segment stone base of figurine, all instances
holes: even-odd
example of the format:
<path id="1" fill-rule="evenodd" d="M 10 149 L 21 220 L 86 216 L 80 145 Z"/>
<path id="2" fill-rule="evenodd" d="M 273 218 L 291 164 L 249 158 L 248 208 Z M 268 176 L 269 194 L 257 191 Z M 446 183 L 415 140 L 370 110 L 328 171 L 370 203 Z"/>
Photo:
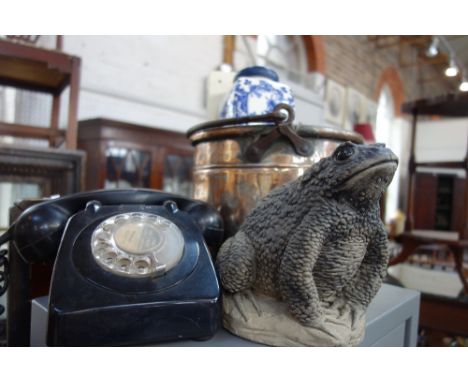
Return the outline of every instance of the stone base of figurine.
<path id="1" fill-rule="evenodd" d="M 290 314 L 285 303 L 270 297 L 243 292 L 234 294 L 224 293 L 223 298 L 223 325 L 227 330 L 240 337 L 263 344 L 275 346 L 353 346 L 359 344 L 363 339 L 365 332 L 365 310 L 353 307 L 343 301 L 336 300 L 332 303 L 323 305 L 324 313 L 324 320 L 319 325 L 312 327 L 302 325 L 294 318 Z"/>

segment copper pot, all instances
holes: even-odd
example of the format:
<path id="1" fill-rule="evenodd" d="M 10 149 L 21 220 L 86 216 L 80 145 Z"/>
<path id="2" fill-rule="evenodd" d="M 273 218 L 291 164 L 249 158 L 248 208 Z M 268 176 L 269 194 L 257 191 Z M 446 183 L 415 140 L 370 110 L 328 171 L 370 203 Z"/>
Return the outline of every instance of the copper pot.
<path id="1" fill-rule="evenodd" d="M 307 168 L 332 153 L 339 144 L 345 141 L 363 143 L 362 137 L 356 133 L 321 127 L 291 124 L 294 117 L 293 109 L 280 105 L 288 111 L 288 117 L 278 111 L 262 116 L 220 120 L 198 125 L 190 129 L 187 135 L 195 147 L 194 162 L 194 198 L 207 202 L 216 207 L 220 212 L 225 224 L 225 238 L 234 235 L 247 214 L 252 210 L 258 200 L 266 195 L 274 188 L 282 184 L 295 179 L 302 175 Z"/>

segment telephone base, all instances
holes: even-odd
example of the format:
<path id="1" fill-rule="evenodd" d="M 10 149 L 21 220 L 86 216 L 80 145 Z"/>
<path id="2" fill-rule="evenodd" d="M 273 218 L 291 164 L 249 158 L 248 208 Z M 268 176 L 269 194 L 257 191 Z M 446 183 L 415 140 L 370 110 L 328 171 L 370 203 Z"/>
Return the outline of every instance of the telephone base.
<path id="1" fill-rule="evenodd" d="M 55 263 L 50 292 L 47 344 L 51 346 L 128 346 L 184 339 L 206 338 L 212 336 L 219 329 L 221 312 L 219 286 L 209 252 L 198 227 L 187 213 L 177 208 L 174 201 L 165 206 L 137 205 L 107 206 L 101 205 L 78 212 L 69 219 Z M 167 254 L 176 255 L 175 251 L 181 251 L 176 263 L 162 274 L 142 277 L 131 277 L 117 273 L 117 259 L 127 260 L 127 268 L 136 267 L 138 259 L 148 259 L 147 248 L 166 248 L 157 253 L 160 259 L 166 258 L 169 265 L 172 258 Z M 111 256 L 113 273 L 98 263 L 90 248 L 96 241 L 98 246 L 107 246 L 105 252 L 99 252 L 99 259 Z M 137 240 L 139 233 L 139 226 L 143 226 L 147 235 Z M 119 243 L 113 248 L 98 235 L 109 237 L 109 243 Z M 139 245 L 146 251 L 143 255 L 138 255 Z M 129 260 L 133 249 L 137 260 Z M 177 243 L 183 240 L 183 246 L 177 250 Z M 173 237 L 167 233 L 172 231 L 179 233 Z M 172 242 L 172 250 L 163 246 Z M 148 269 L 153 260 L 145 260 Z M 106 231 L 101 227 L 107 223 Z M 159 227 L 159 231 L 155 231 L 153 226 Z"/>
<path id="2" fill-rule="evenodd" d="M 92 311 L 77 312 L 71 315 L 67 314 L 64 323 L 60 324 L 60 316 L 56 317 L 55 330 L 48 333 L 48 343 L 57 346 L 128 346 L 185 339 L 207 339 L 212 337 L 219 328 L 218 322 L 212 318 L 220 316 L 218 301 L 195 302 L 191 301 L 186 303 L 182 302 L 159 304 L 145 304 Z"/>
<path id="3" fill-rule="evenodd" d="M 185 320 L 179 320 L 179 322 L 163 322 L 159 319 L 159 332 L 154 331 L 153 339 L 150 337 L 142 338 L 148 336 L 148 332 L 151 332 L 150 328 L 132 333 L 124 333 L 120 331 L 109 335 L 109 337 L 105 338 L 105 346 L 119 345 L 123 346 L 128 345 L 133 345 L 137 343 L 143 345 L 157 342 L 162 344 L 171 342 L 175 340 L 194 340 L 202 342 L 212 339 L 215 334 L 219 329 L 220 325 L 216 324 L 209 328 L 207 327 L 204 332 L 200 330 L 200 325 L 196 325 Z M 42 296 L 32 300 L 31 319 L 31 336 L 30 345 L 34 347 L 47 345 L 46 339 L 46 335 L 48 323 L 49 305 L 49 296 Z M 81 343 L 74 341 L 72 346 L 98 346 L 102 345 L 103 336 L 93 328 L 86 325 L 81 325 L 81 331 L 80 335 L 82 335 Z M 172 330 L 164 332 L 164 325 L 170 325 L 177 328 L 177 334 Z M 204 313 L 215 314 L 219 314 L 218 312 L 210 311 Z M 61 340 L 59 346 L 68 346 Z M 110 336 L 115 336 L 113 339 Z"/>

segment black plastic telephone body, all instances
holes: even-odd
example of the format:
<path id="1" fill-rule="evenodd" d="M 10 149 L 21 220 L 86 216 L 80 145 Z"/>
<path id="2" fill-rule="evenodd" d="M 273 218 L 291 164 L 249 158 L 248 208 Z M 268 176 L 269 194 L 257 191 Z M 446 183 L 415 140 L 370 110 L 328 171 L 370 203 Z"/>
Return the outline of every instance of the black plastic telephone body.
<path id="1" fill-rule="evenodd" d="M 125 190 L 120 189 L 86 192 L 46 201 L 25 210 L 0 241 L 11 240 L 22 257 L 29 262 L 51 262 L 56 256 L 49 297 L 49 322 L 47 334 L 47 344 L 54 346 L 69 346 L 130 345 L 186 338 L 209 338 L 217 331 L 220 321 L 220 290 L 207 244 L 219 247 L 223 238 L 223 225 L 221 217 L 214 208 L 203 202 L 189 199 L 176 195 L 151 190 L 137 189 Z M 92 234 L 99 224 L 110 217 L 120 214 L 143 214 L 166 218 L 177 226 L 182 234 L 185 243 L 182 256 L 178 264 L 166 273 L 157 277 L 132 278 L 114 274 L 99 266 L 91 254 Z"/>

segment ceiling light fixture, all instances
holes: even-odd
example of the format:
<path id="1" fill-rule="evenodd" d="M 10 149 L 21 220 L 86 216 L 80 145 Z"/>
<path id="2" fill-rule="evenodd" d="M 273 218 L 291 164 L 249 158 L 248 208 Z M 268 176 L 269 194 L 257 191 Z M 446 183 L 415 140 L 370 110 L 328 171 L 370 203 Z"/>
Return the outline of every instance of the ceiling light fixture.
<path id="1" fill-rule="evenodd" d="M 451 57 L 449 65 L 445 70 L 445 75 L 448 77 L 454 77 L 458 75 L 459 70 L 457 66 L 453 57 Z"/>
<path id="2" fill-rule="evenodd" d="M 468 92 L 468 81 L 466 77 L 464 77 L 462 82 L 461 82 L 459 86 L 459 90 L 462 92 Z"/>
<path id="3" fill-rule="evenodd" d="M 427 57 L 432 58 L 437 56 L 439 52 L 438 47 L 439 43 L 439 39 L 437 37 L 433 37 L 431 43 L 428 47 L 425 54 L 426 54 Z"/>

